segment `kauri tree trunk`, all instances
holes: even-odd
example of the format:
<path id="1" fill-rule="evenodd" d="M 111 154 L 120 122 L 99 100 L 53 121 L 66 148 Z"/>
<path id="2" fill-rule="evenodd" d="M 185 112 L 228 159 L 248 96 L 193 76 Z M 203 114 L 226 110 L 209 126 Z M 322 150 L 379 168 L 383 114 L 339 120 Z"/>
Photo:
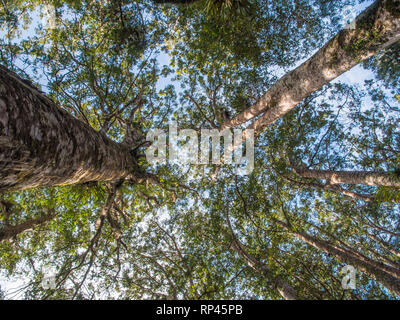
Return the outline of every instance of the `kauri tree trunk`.
<path id="1" fill-rule="evenodd" d="M 400 296 L 400 278 L 398 275 L 399 270 L 395 268 L 383 265 L 370 259 L 361 257 L 334 245 L 326 241 L 322 240 L 300 231 L 294 231 L 285 223 L 279 220 L 275 220 L 276 223 L 294 235 L 299 239 L 312 246 L 335 257 L 339 260 L 350 265 L 367 274 L 397 295 Z M 387 272 L 388 269 L 392 272 Z"/>
<path id="2" fill-rule="evenodd" d="M 0 66 L 0 191 L 13 191 L 44 186 L 54 186 L 81 183 L 92 181 L 108 181 L 123 178 L 131 173 L 134 162 L 128 148 L 109 139 L 104 135 L 96 131 L 90 126 L 75 118 L 31 85 L 6 68 Z"/>
<path id="3" fill-rule="evenodd" d="M 263 263 L 251 255 L 242 248 L 241 244 L 237 241 L 233 241 L 231 245 L 232 247 L 238 254 L 246 263 L 250 267 L 259 273 L 265 278 L 269 280 L 274 286 L 281 296 L 286 300 L 297 300 L 297 294 L 295 289 L 288 283 L 279 276 L 272 276 L 271 270 Z"/>
<path id="4" fill-rule="evenodd" d="M 298 168 L 294 168 L 296 173 L 300 176 L 304 178 L 324 179 L 332 185 L 339 184 L 361 185 L 380 186 L 396 187 L 400 187 L 400 177 L 398 178 L 388 173 L 383 172 L 365 171 L 343 171 L 321 170 L 314 170 Z"/>
<path id="5" fill-rule="evenodd" d="M 287 74 L 271 87 L 258 102 L 222 125 L 221 129 L 231 128 L 245 123 L 261 114 L 264 114 L 251 124 L 248 128 L 259 131 L 271 124 L 290 111 L 305 98 L 362 61 L 371 57 L 386 47 L 400 39 L 400 0 L 378 0 L 356 18 L 356 28 L 342 30 L 314 55 L 300 66 Z"/>

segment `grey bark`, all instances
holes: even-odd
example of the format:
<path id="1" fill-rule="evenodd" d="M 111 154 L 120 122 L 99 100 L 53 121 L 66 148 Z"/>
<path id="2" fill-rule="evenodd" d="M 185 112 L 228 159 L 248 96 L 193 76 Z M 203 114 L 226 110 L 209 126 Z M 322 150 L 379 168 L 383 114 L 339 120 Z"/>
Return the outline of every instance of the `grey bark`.
<path id="1" fill-rule="evenodd" d="M 265 264 L 260 261 L 243 249 L 241 244 L 238 241 L 234 240 L 231 245 L 232 249 L 237 252 L 242 259 L 246 261 L 247 265 L 264 276 L 266 279 L 270 279 L 276 289 L 282 297 L 286 300 L 297 300 L 297 295 L 296 291 L 293 287 L 280 277 L 276 276 L 271 279 L 271 271 Z"/>
<path id="2" fill-rule="evenodd" d="M 349 251 L 338 247 L 324 240 L 318 239 L 303 232 L 291 230 L 287 224 L 279 220 L 275 220 L 277 224 L 281 226 L 301 240 L 302 240 L 312 246 L 335 257 L 339 260 L 353 266 L 360 271 L 367 273 L 374 279 L 399 296 L 400 296 L 400 279 L 398 275 L 398 269 L 394 268 L 361 256 L 356 254 L 353 254 Z"/>
<path id="3" fill-rule="evenodd" d="M 331 185 L 343 184 L 358 185 L 382 186 L 395 187 L 400 187 L 400 178 L 397 178 L 388 173 L 383 172 L 365 171 L 343 171 L 321 170 L 313 170 L 294 167 L 295 172 L 300 176 L 306 178 L 324 179 Z"/>
<path id="4" fill-rule="evenodd" d="M 27 83 L 10 70 L 0 66 L 0 191 L 12 191 L 44 186 L 52 186 L 73 184 L 94 181 L 107 181 L 116 180 L 127 176 L 132 172 L 134 160 L 126 146 L 114 142 L 85 123 L 75 118 L 42 93 Z"/>
<path id="5" fill-rule="evenodd" d="M 273 85 L 258 102 L 232 119 L 222 124 L 221 129 L 231 128 L 243 124 L 263 113 L 263 115 L 251 124 L 248 128 L 253 129 L 257 132 L 276 121 L 291 110 L 306 97 L 361 62 L 371 57 L 386 47 L 400 39 L 400 0 L 378 0 L 361 14 L 356 20 L 356 26 L 355 30 L 347 29 L 341 31 L 313 56 L 297 68 L 286 75 Z"/>
<path id="6" fill-rule="evenodd" d="M 298 185 L 301 186 L 309 186 L 307 187 L 315 188 L 326 191 L 333 191 L 331 192 L 341 193 L 352 198 L 365 201 L 368 202 L 373 201 L 374 197 L 373 195 L 367 194 L 361 194 L 349 191 L 337 185 L 333 185 L 328 182 L 324 184 L 319 182 L 316 183 L 312 182 L 297 181 L 289 178 L 282 175 L 280 175 L 284 180 L 292 184 Z"/>

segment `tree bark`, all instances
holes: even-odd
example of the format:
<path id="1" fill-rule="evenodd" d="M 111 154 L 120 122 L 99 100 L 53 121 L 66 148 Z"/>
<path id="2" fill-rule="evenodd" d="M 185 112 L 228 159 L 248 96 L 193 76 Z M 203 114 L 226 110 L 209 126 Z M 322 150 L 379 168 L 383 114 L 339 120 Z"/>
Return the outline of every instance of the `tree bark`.
<path id="1" fill-rule="evenodd" d="M 376 236 L 372 234 L 367 234 L 368 237 L 373 240 L 380 244 L 381 246 L 395 256 L 399 258 L 400 258 L 400 251 L 399 251 L 395 249 L 389 244 L 384 241 Z M 399 264 L 396 265 L 398 265 L 400 266 Z"/>
<path id="2" fill-rule="evenodd" d="M 276 275 L 272 280 L 271 277 L 271 271 L 265 264 L 261 262 L 243 249 L 241 244 L 236 240 L 234 240 L 231 245 L 231 246 L 239 255 L 242 259 L 246 261 L 247 265 L 264 276 L 265 278 L 270 280 L 274 283 L 274 286 L 281 296 L 286 300 L 297 300 L 297 295 L 296 291 L 293 287 L 280 277 Z"/>
<path id="3" fill-rule="evenodd" d="M 362 257 L 355 255 L 344 249 L 338 247 L 324 240 L 318 239 L 303 232 L 291 230 L 288 224 L 278 220 L 275 220 L 277 224 L 296 236 L 299 239 L 314 247 L 335 257 L 339 260 L 353 266 L 360 271 L 367 273 L 374 279 L 399 296 L 400 296 L 400 282 L 399 277 L 395 275 L 398 274 L 398 270 L 389 266 L 385 266 L 385 269 L 390 270 L 394 269 L 392 274 L 382 269 L 379 262 L 375 262 L 370 259 L 362 259 Z"/>
<path id="4" fill-rule="evenodd" d="M 268 266 L 263 263 L 250 254 L 245 250 L 240 242 L 235 235 L 230 220 L 229 215 L 227 210 L 225 210 L 225 216 L 228 226 L 229 231 L 227 230 L 228 233 L 232 239 L 230 246 L 246 263 L 250 267 L 262 275 L 266 279 L 272 283 L 274 287 L 285 300 L 297 300 L 297 293 L 295 289 L 288 283 L 280 277 L 273 275 L 271 271 Z"/>
<path id="5" fill-rule="evenodd" d="M 304 178 L 309 178 L 322 179 L 326 180 L 329 184 L 334 185 L 341 184 L 360 185 L 381 186 L 396 187 L 400 187 L 400 178 L 397 178 L 387 173 L 382 172 L 366 171 L 342 171 L 320 170 L 313 170 L 294 167 L 295 173 Z"/>
<path id="6" fill-rule="evenodd" d="M 304 186 L 312 188 L 316 188 L 325 191 L 329 191 L 337 193 L 341 193 L 352 198 L 365 201 L 366 202 L 370 202 L 374 200 L 374 196 L 370 194 L 361 194 L 350 191 L 345 189 L 340 186 L 327 183 L 324 184 L 319 182 L 317 183 L 311 182 L 297 181 L 289 178 L 282 175 L 280 175 L 284 180 L 291 184 L 297 185 L 300 186 Z"/>
<path id="7" fill-rule="evenodd" d="M 45 95 L 14 73 L 0 65 L 0 191 L 13 191 L 36 187 L 66 185 L 94 181 L 107 181 L 119 179 L 128 176 L 133 170 L 134 160 L 126 146 L 114 142 L 85 123 L 75 118 L 57 105 Z"/>
<path id="8" fill-rule="evenodd" d="M 248 128 L 253 129 L 257 132 L 276 121 L 291 110 L 306 97 L 364 60 L 368 59 L 384 48 L 400 39 L 400 0 L 378 0 L 361 14 L 356 20 L 356 26 L 355 30 L 347 29 L 341 31 L 313 56 L 297 68 L 286 75 L 273 85 L 258 102 L 232 119 L 222 124 L 221 129 L 231 128 L 243 124 L 259 115 L 264 113 L 261 117 L 252 123 Z"/>
<path id="9" fill-rule="evenodd" d="M 54 214 L 46 214 L 48 215 L 44 215 L 37 218 L 31 219 L 16 225 L 12 226 L 6 226 L 0 229 L 0 242 L 3 241 L 9 240 L 14 237 L 30 229 L 34 228 L 34 227 L 45 223 L 55 218 L 57 216 Z"/>

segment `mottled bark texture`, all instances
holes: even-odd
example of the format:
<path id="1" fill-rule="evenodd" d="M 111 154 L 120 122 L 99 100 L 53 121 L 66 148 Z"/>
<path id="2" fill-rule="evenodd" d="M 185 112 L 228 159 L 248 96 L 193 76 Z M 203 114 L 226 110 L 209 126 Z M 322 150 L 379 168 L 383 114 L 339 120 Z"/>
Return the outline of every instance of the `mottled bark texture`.
<path id="1" fill-rule="evenodd" d="M 241 244 L 237 241 L 233 241 L 231 245 L 232 249 L 237 252 L 240 257 L 245 261 L 248 266 L 256 271 L 271 282 L 273 283 L 274 287 L 285 300 L 297 300 L 297 294 L 295 289 L 288 283 L 279 276 L 274 276 L 270 269 L 266 265 L 260 261 L 243 249 Z"/>
<path id="2" fill-rule="evenodd" d="M 384 186 L 393 187 L 400 187 L 400 178 L 394 176 L 390 174 L 384 172 L 364 171 L 342 171 L 320 170 L 314 170 L 299 168 L 294 168 L 296 174 L 304 178 L 324 179 L 328 183 L 332 185 L 342 184 L 357 185 Z"/>
<path id="3" fill-rule="evenodd" d="M 356 20 L 356 29 L 346 29 L 341 31 L 313 56 L 297 68 L 286 75 L 273 85 L 258 102 L 221 126 L 222 129 L 238 126 L 252 119 L 261 114 L 264 114 L 249 126 L 257 132 L 271 124 L 290 111 L 306 97 L 364 60 L 374 55 L 379 51 L 400 39 L 400 0 L 378 0 L 361 14 Z"/>
<path id="4" fill-rule="evenodd" d="M 13 191 L 36 187 L 65 185 L 95 181 L 108 181 L 122 178 L 131 173 L 134 162 L 128 148 L 109 139 L 85 123 L 75 118 L 56 104 L 42 93 L 4 67 L 0 66 L 0 191 Z"/>
<path id="5" fill-rule="evenodd" d="M 16 225 L 7 225 L 2 228 L 0 228 L 0 242 L 3 241 L 9 240 L 26 231 L 31 230 L 35 227 L 43 224 L 50 221 L 56 217 L 56 215 L 54 214 L 49 214 L 45 215 L 22 222 Z"/>
<path id="6" fill-rule="evenodd" d="M 303 232 L 291 230 L 288 224 L 276 219 L 276 223 L 297 237 L 297 238 L 314 247 L 337 258 L 338 260 L 354 267 L 360 271 L 364 272 L 367 274 L 397 295 L 400 296 L 400 270 L 391 266 L 389 266 L 381 262 L 375 261 L 353 250 L 345 249 L 337 246 L 327 241 L 319 239 Z"/>

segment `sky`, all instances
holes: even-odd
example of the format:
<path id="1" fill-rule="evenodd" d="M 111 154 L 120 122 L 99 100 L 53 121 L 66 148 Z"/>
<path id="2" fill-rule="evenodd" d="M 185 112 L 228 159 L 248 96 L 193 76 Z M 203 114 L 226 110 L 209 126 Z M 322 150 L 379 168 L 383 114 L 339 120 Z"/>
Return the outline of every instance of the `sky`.
<path id="1" fill-rule="evenodd" d="M 365 80 L 373 79 L 374 75 L 371 71 L 363 69 L 361 65 L 358 65 L 345 73 L 333 81 L 333 83 L 341 82 L 352 85 L 357 84 L 362 85 Z M 0 288 L 7 293 L 7 298 L 12 298 L 14 299 L 23 298 L 22 293 L 13 293 L 26 284 L 26 279 L 15 278 L 11 279 L 7 279 L 0 274 Z M 181 91 L 180 90 L 179 86 L 171 82 L 172 75 L 167 78 L 161 78 L 156 86 L 160 90 L 170 84 L 174 84 L 177 92 Z M 170 60 L 167 54 L 162 53 L 157 57 L 161 68 L 164 65 L 168 65 Z M 357 15 L 373 2 L 371 0 L 355 7 L 355 11 Z M 33 26 L 23 33 L 22 38 L 32 36 L 35 32 Z M 34 15 L 32 26 L 40 19 L 39 9 Z M 307 59 L 298 62 L 294 67 L 296 67 Z M 0 30 L 0 37 L 4 36 L 4 31 Z"/>

